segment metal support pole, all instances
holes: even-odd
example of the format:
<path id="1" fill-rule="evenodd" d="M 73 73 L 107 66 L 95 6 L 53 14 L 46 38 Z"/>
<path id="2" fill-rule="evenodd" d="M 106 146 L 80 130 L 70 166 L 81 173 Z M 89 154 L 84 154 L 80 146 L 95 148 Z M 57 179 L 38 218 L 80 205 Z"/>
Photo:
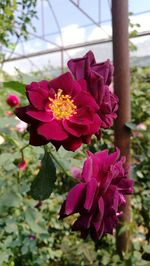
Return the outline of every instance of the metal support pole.
<path id="1" fill-rule="evenodd" d="M 125 128 L 125 123 L 131 121 L 130 93 L 130 80 L 129 57 L 128 34 L 128 0 L 112 0 L 112 16 L 113 38 L 113 51 L 114 73 L 114 89 L 115 93 L 119 98 L 119 104 L 118 117 L 115 122 L 114 129 L 115 127 L 115 145 L 121 150 L 121 155 L 125 155 L 127 160 L 126 161 L 126 167 L 130 166 L 130 133 L 126 127 Z M 123 252 L 128 251 L 130 242 L 130 235 L 128 229 L 120 235 L 118 233 L 121 225 L 120 223 L 116 236 L 116 244 L 118 253 L 122 258 Z M 126 200 L 127 202 L 121 222 L 126 223 L 130 223 L 130 211 L 131 207 L 130 202 L 130 197 L 127 195 Z"/>

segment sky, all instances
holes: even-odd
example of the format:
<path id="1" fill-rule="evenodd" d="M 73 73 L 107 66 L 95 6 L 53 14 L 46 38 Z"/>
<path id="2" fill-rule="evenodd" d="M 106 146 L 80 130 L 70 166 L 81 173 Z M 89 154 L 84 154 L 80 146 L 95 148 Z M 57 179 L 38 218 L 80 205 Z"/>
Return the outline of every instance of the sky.
<path id="1" fill-rule="evenodd" d="M 101 22 L 102 28 L 92 25 L 91 21 L 83 14 L 68 0 L 49 0 L 48 4 L 47 0 L 38 0 L 37 9 L 38 20 L 34 18 L 33 23 L 36 29 L 36 34 L 42 36 L 44 33 L 46 41 L 41 40 L 30 35 L 30 40 L 24 43 L 19 43 L 16 48 L 15 52 L 19 54 L 26 53 L 24 54 L 32 53 L 48 49 L 53 49 L 55 47 L 51 42 L 61 46 L 63 44 L 64 46 L 72 44 L 83 43 L 86 41 L 98 40 L 110 37 L 112 32 L 111 25 L 111 21 L 110 0 L 101 0 L 99 6 L 99 0 L 80 0 L 80 7 L 93 19 L 97 22 Z M 56 54 L 51 54 L 49 55 L 30 58 L 30 62 L 27 60 L 20 60 L 4 64 L 4 70 L 11 74 L 15 74 L 15 68 L 19 68 L 21 71 L 26 72 L 36 69 L 42 69 L 44 65 L 48 64 L 48 63 L 56 67 L 60 65 L 60 55 Z M 150 0 L 129 0 L 129 11 L 134 14 L 143 12 L 150 9 Z M 150 30 L 150 12 L 131 17 L 131 22 L 140 24 L 140 28 L 136 28 L 140 32 Z M 74 56 L 78 52 L 84 49 L 79 49 L 77 50 L 71 50 L 66 54 L 65 52 L 65 62 L 69 58 Z M 146 43 L 146 41 L 150 39 L 150 36 L 147 37 L 135 39 L 135 43 Z M 150 49 L 147 44 L 146 49 L 140 50 L 140 55 L 150 54 Z M 58 33 L 60 27 L 62 39 Z M 49 2 L 53 10 L 49 9 Z M 43 5 L 43 12 L 40 10 Z M 55 16 L 57 17 L 57 21 L 55 20 Z M 72 1 L 76 2 L 78 1 L 74 0 Z"/>

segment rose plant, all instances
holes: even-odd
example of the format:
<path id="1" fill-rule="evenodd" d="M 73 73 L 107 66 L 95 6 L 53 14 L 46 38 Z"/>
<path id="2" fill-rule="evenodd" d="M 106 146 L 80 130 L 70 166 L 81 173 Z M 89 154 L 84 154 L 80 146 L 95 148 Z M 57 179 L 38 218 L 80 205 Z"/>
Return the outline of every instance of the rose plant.
<path id="1" fill-rule="evenodd" d="M 62 146 L 69 151 L 76 151 L 83 143 L 90 144 L 92 135 L 99 135 L 101 128 L 107 129 L 112 126 L 113 121 L 117 116 L 116 112 L 118 108 L 118 98 L 109 90 L 109 86 L 112 80 L 113 68 L 109 60 L 102 63 L 96 63 L 93 53 L 90 50 L 83 58 L 73 59 L 68 62 L 68 66 L 76 80 L 74 80 L 70 72 L 65 73 L 51 80 L 45 80 L 38 82 L 33 82 L 26 86 L 26 94 L 29 101 L 29 105 L 22 107 L 16 108 L 15 112 L 19 119 L 28 124 L 28 130 L 30 135 L 30 139 L 29 143 L 34 146 L 38 146 L 45 145 L 51 142 L 57 150 Z M 70 192 L 60 211 L 60 219 L 74 213 L 80 213 L 79 217 L 73 225 L 73 230 L 81 230 L 81 237 L 86 237 L 90 231 L 92 237 L 95 241 L 102 237 L 105 233 L 112 233 L 122 213 L 121 208 L 126 204 L 125 195 L 133 193 L 133 181 L 127 178 L 127 172 L 124 168 L 125 157 L 119 160 L 119 150 L 118 149 L 113 154 L 109 155 L 107 149 L 94 155 L 90 153 L 86 161 L 80 178 L 81 184 L 76 185 Z M 37 191 L 41 186 L 41 180 L 46 183 L 43 178 L 42 171 L 47 175 L 46 171 L 45 159 L 43 162 L 43 170 L 40 171 L 38 176 L 32 185 L 31 190 L 33 198 L 39 199 Z M 47 190 L 43 195 L 39 196 L 40 201 L 51 194 Z M 45 148 L 47 155 L 49 149 Z M 48 159 L 46 163 L 51 163 Z"/>
<path id="2" fill-rule="evenodd" d="M 17 265 L 31 266 L 52 265 L 122 265 L 128 264 L 133 265 L 148 265 L 149 257 L 149 219 L 148 215 L 149 205 L 149 107 L 149 93 L 148 86 L 149 74 L 148 69 L 134 69 L 131 76 L 132 80 L 131 86 L 132 90 L 131 98 L 132 104 L 132 123 L 126 124 L 132 133 L 131 140 L 132 170 L 135 181 L 134 192 L 132 199 L 132 217 L 130 223 L 125 223 L 119 232 L 119 234 L 129 229 L 132 234 L 132 251 L 124 255 L 124 260 L 120 259 L 115 249 L 115 239 L 112 234 L 118 222 L 122 224 L 121 216 L 122 212 L 122 207 L 125 203 L 125 196 L 133 191 L 133 181 L 128 179 L 124 159 L 119 155 L 119 151 L 113 147 L 113 130 L 101 128 L 101 141 L 97 140 L 97 133 L 92 134 L 90 145 L 83 144 L 75 152 L 69 152 L 62 147 L 55 149 L 51 141 L 45 145 L 37 146 L 29 145 L 30 127 L 30 122 L 18 126 L 18 122 L 14 113 L 14 108 L 9 109 L 5 101 L 8 94 L 16 94 L 20 99 L 20 107 L 29 105 L 25 92 L 25 85 L 15 81 L 1 83 L 0 95 L 1 99 L 0 106 L 0 181 L 1 185 L 0 196 L 0 265 L 4 266 Z M 103 201 L 104 205 L 100 210 L 103 216 L 99 219 L 96 228 L 94 222 L 97 215 L 98 203 Z M 78 191 L 74 196 L 73 191 L 80 187 L 85 186 L 80 199 Z M 114 180 L 117 173 L 113 171 L 119 163 L 117 181 L 114 186 Z M 128 183 L 121 189 L 119 179 Z M 109 184 L 102 193 L 103 184 L 109 180 Z M 112 163 L 107 159 L 113 155 L 116 159 Z M 73 213 L 67 214 L 68 208 L 72 208 Z M 60 211 L 63 222 L 57 218 Z M 85 217 L 89 217 L 89 223 L 84 223 Z M 43 75 L 43 79 L 48 81 L 49 77 Z M 103 160 L 98 161 L 96 156 L 103 158 Z M 23 164 L 18 164 L 26 161 L 26 169 Z M 87 88 L 89 92 L 89 84 L 86 79 Z M 94 230 L 103 224 L 100 230 Z M 86 149 L 90 150 L 86 157 Z M 31 80 L 37 80 L 37 75 Z M 80 238 L 80 232 L 85 239 Z M 59 207 L 64 201 L 63 208 Z M 121 196 L 122 201 L 117 202 Z M 75 210 L 79 206 L 78 212 Z M 108 172 L 103 171 L 107 168 Z"/>
<path id="3" fill-rule="evenodd" d="M 31 252 L 33 246 L 41 246 L 41 262 L 37 262 L 33 254 L 34 259 L 38 266 L 44 263 L 51 263 L 53 254 L 46 258 L 43 253 L 49 254 L 49 251 L 43 251 L 46 246 L 59 248 L 58 256 L 63 257 L 63 245 L 68 234 L 73 238 L 77 239 L 78 234 L 69 231 L 70 226 L 75 231 L 79 231 L 82 238 L 86 239 L 85 243 L 89 243 L 88 236 L 91 236 L 89 250 L 96 243 L 105 241 L 107 234 L 112 235 L 123 213 L 123 208 L 126 204 L 126 195 L 133 193 L 133 180 L 128 178 L 128 170 L 125 166 L 125 158 L 120 156 L 119 148 L 114 149 L 110 137 L 109 144 L 111 152 L 104 146 L 103 137 L 108 131 L 117 115 L 118 99 L 109 87 L 112 81 L 113 67 L 109 60 L 102 63 L 97 63 L 92 52 L 90 51 L 82 58 L 69 60 L 68 65 L 70 71 L 51 79 L 46 78 L 38 82 L 34 81 L 26 85 L 14 82 L 15 90 L 20 96 L 20 100 L 13 105 L 11 111 L 11 116 L 7 115 L 6 124 L 9 128 L 5 129 L 3 134 L 5 145 L 10 139 L 9 135 L 13 135 L 11 140 L 13 156 L 9 156 L 10 163 L 2 166 L 11 170 L 14 181 L 10 184 L 11 179 L 6 184 L 10 197 L 15 200 L 9 201 L 12 207 L 16 209 L 16 217 L 20 217 L 19 224 L 16 230 L 23 230 L 22 238 L 26 242 L 18 244 L 14 242 L 15 248 L 22 245 L 20 254 Z M 5 193 L 2 192 L 1 201 L 5 204 Z M 26 256 L 19 265 L 26 265 Z M 64 233 L 55 232 L 63 227 Z M 91 265 L 86 260 L 84 265 Z M 7 122 L 14 119 L 13 124 Z M 81 239 L 75 243 L 83 243 Z M 19 97 L 14 94 L 13 99 Z M 46 211 L 44 205 L 48 203 Z M 57 200 L 57 209 L 54 208 Z M 21 228 L 21 220 L 24 221 Z M 62 258 L 61 264 L 65 263 Z M 54 236 L 55 240 L 50 241 Z M 10 209 L 11 214 L 14 209 Z M 60 213 L 60 219 L 57 218 Z M 54 260 L 57 256 L 55 253 Z M 95 263 L 93 258 L 92 263 Z"/>

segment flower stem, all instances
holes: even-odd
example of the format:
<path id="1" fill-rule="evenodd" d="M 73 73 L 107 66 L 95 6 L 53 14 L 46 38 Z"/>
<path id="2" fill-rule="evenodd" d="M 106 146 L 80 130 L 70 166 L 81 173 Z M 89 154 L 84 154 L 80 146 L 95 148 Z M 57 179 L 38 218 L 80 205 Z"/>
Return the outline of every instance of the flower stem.
<path id="1" fill-rule="evenodd" d="M 20 151 L 22 158 L 22 162 L 24 159 L 24 155 L 23 151 L 27 146 L 28 148 L 29 144 L 26 144 L 25 146 L 20 149 Z"/>

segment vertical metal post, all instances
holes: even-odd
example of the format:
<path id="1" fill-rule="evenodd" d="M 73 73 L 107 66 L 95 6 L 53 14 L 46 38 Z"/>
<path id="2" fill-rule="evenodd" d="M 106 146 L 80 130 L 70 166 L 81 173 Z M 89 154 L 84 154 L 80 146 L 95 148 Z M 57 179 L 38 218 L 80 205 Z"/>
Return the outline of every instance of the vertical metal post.
<path id="1" fill-rule="evenodd" d="M 113 51 L 114 73 L 114 89 L 115 93 L 119 98 L 119 104 L 118 117 L 115 122 L 114 129 L 115 127 L 115 145 L 121 150 L 121 155 L 125 155 L 127 159 L 126 162 L 126 166 L 130 166 L 130 133 L 125 126 L 125 123 L 131 121 L 130 93 L 130 80 L 129 57 L 128 34 L 128 0 L 112 0 L 112 16 L 113 38 Z M 118 227 L 116 238 L 116 244 L 118 253 L 122 256 L 123 252 L 127 251 L 129 247 L 130 239 L 129 230 L 120 235 L 118 233 L 119 229 Z M 130 219 L 130 198 L 128 195 L 126 198 L 127 203 L 124 209 L 124 214 L 122 218 L 122 222 L 129 223 Z"/>

